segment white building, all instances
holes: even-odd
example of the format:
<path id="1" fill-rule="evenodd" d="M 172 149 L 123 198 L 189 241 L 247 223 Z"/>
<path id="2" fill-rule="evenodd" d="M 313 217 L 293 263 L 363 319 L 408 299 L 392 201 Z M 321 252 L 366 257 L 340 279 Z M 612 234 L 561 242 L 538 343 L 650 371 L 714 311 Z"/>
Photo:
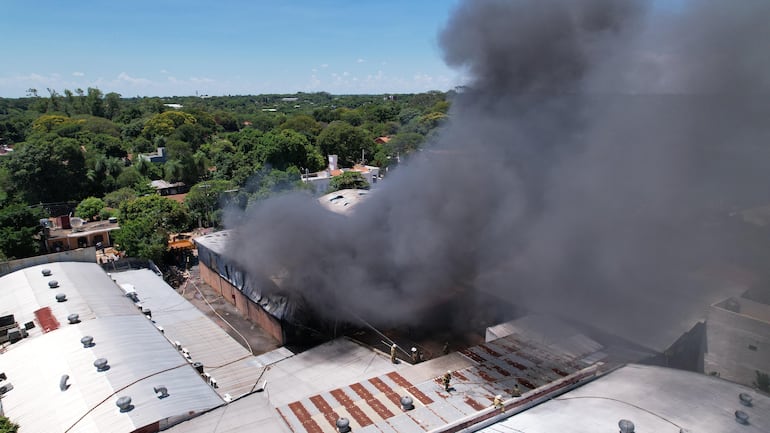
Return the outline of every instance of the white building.
<path id="1" fill-rule="evenodd" d="M 29 267 L 0 277 L 0 320 L 10 324 L 13 336 L 0 347 L 0 405 L 1 412 L 25 432 L 156 432 L 224 404 L 224 400 L 213 387 L 206 383 L 193 365 L 166 337 L 163 330 L 147 317 L 148 311 L 142 311 L 96 263 L 61 262 Z"/>
<path id="2" fill-rule="evenodd" d="M 302 181 L 312 185 L 317 194 L 324 194 L 328 189 L 332 178 L 349 171 L 359 172 L 368 183 L 373 186 L 378 182 L 380 173 L 380 168 L 375 166 L 363 165 L 358 164 L 351 168 L 338 168 L 338 155 L 328 155 L 329 164 L 326 170 L 313 173 L 302 174 Z"/>
<path id="3" fill-rule="evenodd" d="M 710 307 L 706 324 L 707 349 L 705 354 L 704 365 L 705 372 L 717 375 L 723 378 L 751 386 L 757 379 L 757 371 L 770 375 L 770 305 L 765 304 L 742 297 L 731 297 Z"/>

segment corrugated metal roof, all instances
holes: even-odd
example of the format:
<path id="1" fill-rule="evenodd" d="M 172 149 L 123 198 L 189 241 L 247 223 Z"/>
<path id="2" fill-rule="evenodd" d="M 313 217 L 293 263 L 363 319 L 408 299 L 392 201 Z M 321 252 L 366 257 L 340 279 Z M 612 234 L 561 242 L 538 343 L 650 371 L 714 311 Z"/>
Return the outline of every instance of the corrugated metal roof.
<path id="1" fill-rule="evenodd" d="M 568 432 L 575 433 L 592 433 L 600 431 L 618 431 L 619 419 L 627 419 L 633 422 L 637 432 L 678 433 L 682 431 L 697 432 L 736 432 L 757 433 L 770 431 L 770 398 L 747 387 L 702 374 L 653 366 L 627 365 L 609 374 L 559 397 L 480 431 L 486 433 L 518 432 L 537 433 Z M 748 425 L 736 423 L 735 410 L 742 410 L 750 416 Z M 739 393 L 746 393 L 752 397 L 752 407 L 746 407 L 739 402 Z"/>
<path id="2" fill-rule="evenodd" d="M 0 357 L 0 371 L 4 371 L 14 388 L 3 396 L 3 407 L 6 416 L 19 424 L 24 431 L 37 432 L 112 432 L 131 431 L 155 422 L 172 422 L 220 405 L 224 402 L 148 319 L 142 315 L 116 284 L 95 264 L 64 262 L 31 267 L 0 278 L 0 300 L 3 310 L 9 309 L 21 321 L 30 316 L 33 310 L 49 306 L 62 325 L 56 330 L 43 334 L 36 328 L 30 329 L 30 336 L 8 347 Z M 123 395 L 131 396 L 134 410 L 121 414 L 114 402 Z M 170 396 L 159 400 L 152 387 L 166 385 Z M 106 358 L 110 368 L 99 373 L 93 363 L 98 358 Z M 79 340 L 86 335 L 94 337 L 95 346 L 85 349 Z M 81 323 L 67 324 L 67 315 L 74 312 L 80 314 Z M 58 303 L 52 296 L 57 292 L 67 293 L 68 302 Z M 63 391 L 58 387 L 64 374 L 69 376 L 69 387 Z M 50 279 L 59 280 L 60 288 L 49 289 L 46 282 Z M 52 269 L 52 277 L 42 277 L 41 268 Z"/>
<path id="3" fill-rule="evenodd" d="M 194 306 L 150 270 L 143 269 L 118 273 L 113 276 L 119 284 L 132 284 L 143 306 L 151 310 L 153 320 L 164 329 L 165 336 L 172 342 L 178 342 L 189 351 L 193 361 L 202 362 L 207 373 L 216 380 L 218 385 L 217 392 L 222 396 L 227 394 L 234 398 L 253 391 L 263 366 L 251 352 L 230 337 L 220 326 L 213 322 Z"/>

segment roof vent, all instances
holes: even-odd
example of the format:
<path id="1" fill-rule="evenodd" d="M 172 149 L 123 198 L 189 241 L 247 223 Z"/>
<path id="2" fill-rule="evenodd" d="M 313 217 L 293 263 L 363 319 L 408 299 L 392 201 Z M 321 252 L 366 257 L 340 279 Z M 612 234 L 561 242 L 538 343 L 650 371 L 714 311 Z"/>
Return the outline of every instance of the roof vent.
<path id="1" fill-rule="evenodd" d="M 92 341 L 94 340 L 92 336 L 83 336 L 80 341 L 83 345 L 84 348 L 89 348 L 94 346 L 96 344 Z"/>
<path id="2" fill-rule="evenodd" d="M 67 301 L 66 294 L 62 293 L 58 293 L 55 297 L 58 303 L 59 302 L 65 302 Z"/>
<path id="3" fill-rule="evenodd" d="M 400 398 L 400 401 L 402 409 L 402 410 L 407 411 L 414 409 L 413 401 L 411 397 L 409 396 L 404 396 Z"/>
<path id="4" fill-rule="evenodd" d="M 42 269 L 41 272 L 43 276 L 48 276 L 52 275 L 52 274 L 51 270 L 46 268 L 47 269 Z"/>
<path id="5" fill-rule="evenodd" d="M 750 407 L 752 406 L 752 401 L 753 399 L 749 394 L 745 393 L 740 393 L 739 396 L 740 403 L 745 406 Z"/>
<path id="6" fill-rule="evenodd" d="M 339 418 L 336 422 L 336 426 L 338 429 L 339 433 L 347 433 L 351 431 L 349 420 L 347 418 L 341 417 L 343 418 Z"/>
<path id="7" fill-rule="evenodd" d="M 748 425 L 749 423 L 749 415 L 745 412 L 740 410 L 736 410 L 738 411 L 735 411 L 735 416 L 736 422 L 737 422 L 744 425 Z"/>
<path id="8" fill-rule="evenodd" d="M 131 403 L 132 400 L 131 397 L 125 396 L 118 398 L 117 402 L 116 400 L 116 405 L 120 408 L 120 412 L 123 413 L 131 411 L 134 407 Z"/>
<path id="9" fill-rule="evenodd" d="M 632 421 L 625 419 L 621 419 L 618 423 L 618 425 L 620 429 L 620 433 L 634 433 L 635 431 L 635 427 Z"/>
<path id="10" fill-rule="evenodd" d="M 70 324 L 75 324 L 80 323 L 79 316 L 79 314 L 75 313 L 68 315 L 68 317 L 67 318 Z"/>
<path id="11" fill-rule="evenodd" d="M 154 387 L 153 389 L 156 394 L 158 394 L 158 398 L 161 399 L 165 398 L 169 396 L 168 391 L 166 386 L 161 385 L 161 386 Z"/>
<path id="12" fill-rule="evenodd" d="M 59 286 L 59 284 L 57 280 L 50 280 L 48 283 L 49 288 L 55 288 Z"/>
<path id="13" fill-rule="evenodd" d="M 94 361 L 93 365 L 96 367 L 98 372 L 101 372 L 106 371 L 110 369 L 110 367 L 106 358 L 99 358 Z M 130 403 L 130 398 L 129 401 Z"/>
<path id="14" fill-rule="evenodd" d="M 60 386 L 60 391 L 66 391 L 69 387 L 70 385 L 66 382 L 68 382 L 69 376 L 66 374 L 65 374 L 61 376 L 59 387 Z"/>

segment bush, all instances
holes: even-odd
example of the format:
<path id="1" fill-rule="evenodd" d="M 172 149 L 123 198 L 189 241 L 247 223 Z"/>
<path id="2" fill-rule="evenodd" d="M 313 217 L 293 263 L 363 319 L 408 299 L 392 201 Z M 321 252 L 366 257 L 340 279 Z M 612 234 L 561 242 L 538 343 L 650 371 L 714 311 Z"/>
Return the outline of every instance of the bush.
<path id="1" fill-rule="evenodd" d="M 81 203 L 77 206 L 75 215 L 86 220 L 93 220 L 96 216 L 100 215 L 101 210 L 105 207 L 104 203 L 101 199 L 94 197 L 89 197 L 80 202 Z"/>

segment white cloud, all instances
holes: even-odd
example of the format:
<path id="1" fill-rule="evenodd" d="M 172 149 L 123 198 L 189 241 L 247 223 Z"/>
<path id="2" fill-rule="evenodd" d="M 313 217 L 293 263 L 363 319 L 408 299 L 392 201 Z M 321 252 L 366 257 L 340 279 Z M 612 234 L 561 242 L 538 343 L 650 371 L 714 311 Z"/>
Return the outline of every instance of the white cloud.
<path id="1" fill-rule="evenodd" d="M 358 58 L 356 62 L 359 63 L 365 63 L 366 61 L 366 60 L 362 58 Z"/>
<path id="2" fill-rule="evenodd" d="M 328 68 L 329 65 L 327 64 L 323 64 L 319 66 L 322 68 Z"/>
<path id="3" fill-rule="evenodd" d="M 160 72 L 162 74 L 168 74 L 169 72 L 165 69 L 161 69 Z"/>
<path id="4" fill-rule="evenodd" d="M 123 81 L 129 83 L 133 85 L 150 85 L 153 83 L 151 80 L 144 78 L 138 78 L 129 76 L 126 72 L 121 72 L 117 77 L 117 81 Z"/>
<path id="5" fill-rule="evenodd" d="M 85 73 L 77 71 L 72 73 L 72 75 L 76 77 L 81 77 L 85 76 Z"/>

